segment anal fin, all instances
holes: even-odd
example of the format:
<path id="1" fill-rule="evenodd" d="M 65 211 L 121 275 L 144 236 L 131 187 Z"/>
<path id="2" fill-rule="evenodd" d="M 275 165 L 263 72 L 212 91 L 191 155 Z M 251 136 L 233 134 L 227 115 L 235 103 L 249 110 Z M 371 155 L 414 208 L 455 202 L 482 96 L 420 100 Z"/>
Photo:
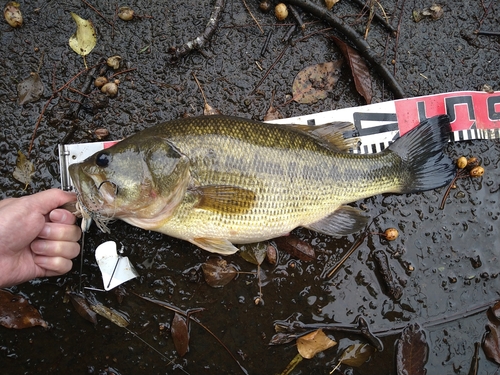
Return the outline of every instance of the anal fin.
<path id="1" fill-rule="evenodd" d="M 229 241 L 225 239 L 211 238 L 198 237 L 189 241 L 197 246 L 207 251 L 224 255 L 230 255 L 235 253 L 240 250 L 236 247 Z"/>
<path id="2" fill-rule="evenodd" d="M 360 231 L 366 226 L 369 218 L 362 210 L 349 206 L 341 206 L 331 214 L 320 220 L 304 227 L 320 233 L 335 237 L 340 237 Z"/>

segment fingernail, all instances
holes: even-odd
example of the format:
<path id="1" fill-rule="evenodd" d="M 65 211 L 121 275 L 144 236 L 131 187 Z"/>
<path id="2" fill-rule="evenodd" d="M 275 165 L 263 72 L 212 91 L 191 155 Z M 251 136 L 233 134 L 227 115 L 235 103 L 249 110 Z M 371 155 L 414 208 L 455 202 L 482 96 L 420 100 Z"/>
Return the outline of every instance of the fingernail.
<path id="1" fill-rule="evenodd" d="M 48 238 L 50 234 L 51 230 L 51 227 L 48 225 L 44 225 L 39 234 L 38 237 L 43 238 Z"/>
<path id="2" fill-rule="evenodd" d="M 56 222 L 63 222 L 66 218 L 67 214 L 65 210 L 54 210 L 50 212 L 49 216 L 51 221 Z"/>

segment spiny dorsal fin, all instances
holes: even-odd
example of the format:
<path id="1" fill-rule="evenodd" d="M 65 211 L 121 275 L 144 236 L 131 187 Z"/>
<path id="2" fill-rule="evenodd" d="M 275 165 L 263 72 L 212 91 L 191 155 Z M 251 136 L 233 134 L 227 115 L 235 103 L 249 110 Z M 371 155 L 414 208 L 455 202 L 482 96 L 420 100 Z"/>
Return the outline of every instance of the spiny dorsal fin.
<path id="1" fill-rule="evenodd" d="M 224 213 L 235 214 L 243 214 L 249 211 L 254 206 L 256 197 L 255 193 L 250 190 L 234 186 L 226 185 L 209 185 L 197 187 L 192 191 L 198 196 L 198 201 L 195 207 L 202 209 Z"/>

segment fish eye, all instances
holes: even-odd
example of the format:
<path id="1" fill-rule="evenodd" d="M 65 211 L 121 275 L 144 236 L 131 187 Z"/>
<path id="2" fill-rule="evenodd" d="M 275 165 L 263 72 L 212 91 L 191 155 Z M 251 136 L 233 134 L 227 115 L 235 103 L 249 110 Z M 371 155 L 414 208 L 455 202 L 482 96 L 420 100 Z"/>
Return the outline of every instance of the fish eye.
<path id="1" fill-rule="evenodd" d="M 96 155 L 96 157 L 95 162 L 97 166 L 102 167 L 106 167 L 109 165 L 110 159 L 109 154 L 105 153 L 106 152 L 102 152 Z"/>

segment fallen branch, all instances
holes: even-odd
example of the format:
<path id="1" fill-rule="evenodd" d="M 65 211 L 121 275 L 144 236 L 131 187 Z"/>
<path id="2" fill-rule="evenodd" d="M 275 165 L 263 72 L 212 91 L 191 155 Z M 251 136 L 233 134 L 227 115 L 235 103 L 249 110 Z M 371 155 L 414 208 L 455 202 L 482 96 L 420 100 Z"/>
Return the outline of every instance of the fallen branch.
<path id="1" fill-rule="evenodd" d="M 188 54 L 195 49 L 201 49 L 212 37 L 216 30 L 222 15 L 223 10 L 225 5 L 225 0 L 216 0 L 215 5 L 205 29 L 201 35 L 186 43 L 179 47 L 171 47 L 168 52 L 173 55 L 171 61 L 177 61 L 182 57 Z"/>
<path id="2" fill-rule="evenodd" d="M 407 97 L 403 89 L 389 70 L 380 60 L 378 56 L 371 48 L 369 44 L 351 27 L 333 13 L 328 11 L 326 7 L 319 6 L 307 0 L 284 0 L 284 2 L 290 4 L 298 6 L 315 16 L 328 23 L 345 36 L 356 48 L 363 57 L 370 62 L 379 75 L 386 81 L 396 98 L 402 98 Z"/>

